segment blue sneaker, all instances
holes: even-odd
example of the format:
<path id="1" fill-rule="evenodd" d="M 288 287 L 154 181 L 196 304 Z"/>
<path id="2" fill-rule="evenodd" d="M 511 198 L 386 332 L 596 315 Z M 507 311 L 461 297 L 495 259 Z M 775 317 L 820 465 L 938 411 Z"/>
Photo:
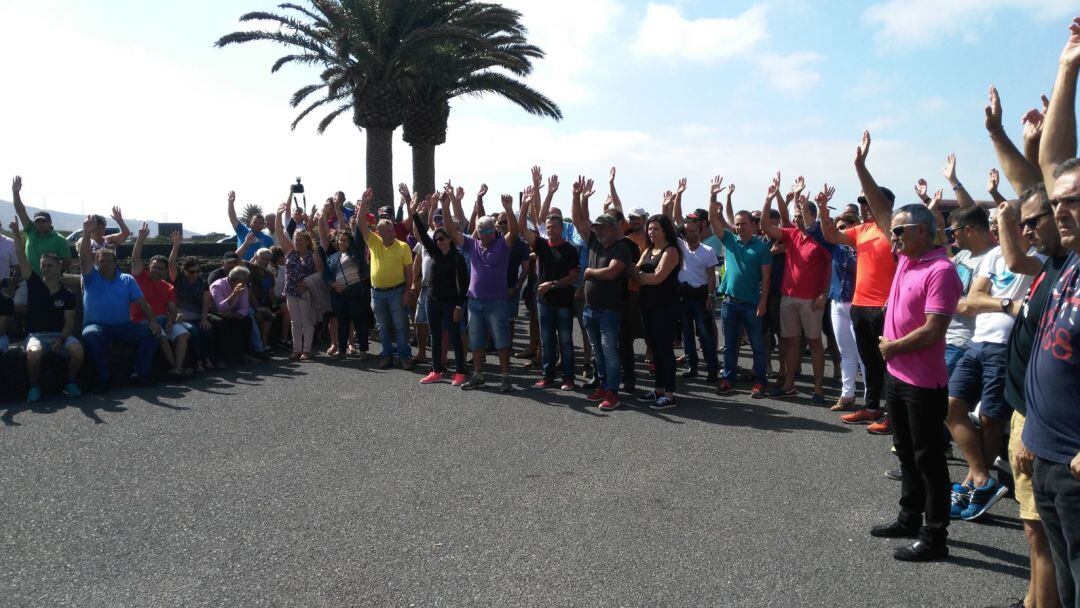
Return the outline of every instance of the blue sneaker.
<path id="1" fill-rule="evenodd" d="M 977 519 L 987 512 L 996 502 L 1008 492 L 1008 487 L 992 478 L 990 478 L 984 486 L 974 488 L 971 492 L 969 503 L 962 513 L 961 518 L 966 521 L 973 521 Z"/>
<path id="2" fill-rule="evenodd" d="M 27 397 L 27 403 L 34 403 L 40 401 L 42 398 L 42 390 L 37 386 L 31 386 L 28 392 Z"/>
<path id="3" fill-rule="evenodd" d="M 76 382 L 70 381 L 66 383 L 63 389 L 63 393 L 71 397 L 80 397 L 82 393 L 78 386 Z"/>
<path id="4" fill-rule="evenodd" d="M 970 486 L 962 484 L 953 484 L 951 494 L 951 504 L 950 519 L 960 519 L 964 511 L 969 505 L 972 489 Z"/>

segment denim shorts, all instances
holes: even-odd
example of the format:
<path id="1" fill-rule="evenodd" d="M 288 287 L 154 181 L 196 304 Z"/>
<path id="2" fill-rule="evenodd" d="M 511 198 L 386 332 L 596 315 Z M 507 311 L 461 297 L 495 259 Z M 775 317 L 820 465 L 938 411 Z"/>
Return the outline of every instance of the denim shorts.
<path id="1" fill-rule="evenodd" d="M 468 325 L 470 348 L 474 350 L 481 350 L 486 348 L 488 334 L 492 335 L 495 348 L 501 350 L 510 346 L 509 321 L 506 299 L 469 299 L 468 304 L 469 321 Z"/>
<path id="2" fill-rule="evenodd" d="M 429 287 L 425 286 L 420 289 L 415 307 L 416 309 L 414 320 L 414 324 L 424 325 L 428 325 L 427 305 L 429 294 Z"/>
<path id="3" fill-rule="evenodd" d="M 1007 345 L 972 341 L 969 347 L 957 364 L 949 380 L 949 397 L 963 400 L 972 408 L 981 401 L 980 414 L 994 419 L 1009 420 L 1013 410 L 1005 401 L 1003 396 L 1007 366 Z"/>
<path id="4" fill-rule="evenodd" d="M 957 364 L 963 356 L 966 351 L 965 347 L 956 346 L 951 344 L 947 344 L 945 352 L 945 361 L 950 378 Z"/>

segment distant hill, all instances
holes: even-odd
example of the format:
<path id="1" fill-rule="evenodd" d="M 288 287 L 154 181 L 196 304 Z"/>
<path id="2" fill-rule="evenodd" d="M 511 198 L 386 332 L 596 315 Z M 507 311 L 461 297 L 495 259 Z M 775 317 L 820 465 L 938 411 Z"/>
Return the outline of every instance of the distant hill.
<path id="1" fill-rule="evenodd" d="M 66 232 L 81 230 L 84 217 L 78 214 L 55 211 L 45 209 L 50 213 L 55 230 Z M 7 223 L 16 217 L 13 203 L 0 199 L 0 218 L 4 222 L 3 230 L 7 231 Z M 134 232 L 140 228 L 144 220 L 132 218 L 124 218 L 129 228 Z M 151 236 L 158 236 L 158 222 L 146 221 L 149 226 Z M 185 229 L 184 234 L 185 238 L 200 236 L 202 234 Z M 32 217 L 40 208 L 27 205 L 27 212 Z M 115 226 L 113 220 L 107 217 L 108 225 Z"/>

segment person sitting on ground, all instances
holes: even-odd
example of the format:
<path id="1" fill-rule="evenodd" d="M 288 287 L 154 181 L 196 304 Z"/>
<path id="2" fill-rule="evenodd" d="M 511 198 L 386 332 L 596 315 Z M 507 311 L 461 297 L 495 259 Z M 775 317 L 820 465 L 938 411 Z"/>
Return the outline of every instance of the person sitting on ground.
<path id="1" fill-rule="evenodd" d="M 96 220 L 95 228 L 91 235 L 92 240 L 91 245 L 92 252 L 96 253 L 97 250 L 108 247 L 114 249 L 124 243 L 131 235 L 131 233 L 124 220 L 120 208 L 114 206 L 112 210 L 112 217 L 120 229 L 119 233 L 106 236 L 106 231 L 107 223 L 106 218 L 100 215 L 93 215 Z"/>
<path id="2" fill-rule="evenodd" d="M 95 255 L 91 253 L 91 233 L 97 219 L 88 215 L 83 225 L 83 235 L 79 243 L 79 257 L 83 283 L 83 341 L 90 358 L 97 368 L 97 379 L 100 388 L 107 386 L 111 376 L 107 351 L 108 344 L 115 342 L 137 346 L 138 350 L 130 380 L 147 386 L 152 383 L 150 375 L 154 357 L 158 348 L 158 339 L 163 332 L 134 277 L 119 271 L 115 253 L 110 249 L 102 248 Z M 140 308 L 148 322 L 147 326 L 132 322 L 129 307 L 133 304 Z"/>
<path id="3" fill-rule="evenodd" d="M 184 367 L 190 335 L 182 323 L 177 323 L 178 313 L 174 288 L 166 279 L 168 275 L 168 259 L 162 255 L 152 256 L 148 269 L 144 266 L 141 255 L 144 243 L 150 231 L 148 226 L 145 222 L 139 231 L 132 253 L 132 273 L 153 315 L 153 320 L 164 329 L 160 339 L 159 349 L 170 366 L 169 374 L 175 377 L 189 376 L 192 370 Z M 131 317 L 134 322 L 148 325 L 150 319 L 142 313 L 141 306 L 131 305 Z"/>
<path id="4" fill-rule="evenodd" d="M 191 336 L 189 347 L 194 356 L 197 371 L 211 371 L 216 367 L 213 361 L 215 344 L 210 316 L 213 309 L 213 301 L 210 296 L 208 281 L 202 276 L 198 258 L 190 257 L 184 259 L 178 273 L 174 256 L 169 257 L 170 271 L 177 305 L 181 320 Z M 173 251 L 178 251 L 176 244 L 179 239 L 175 239 Z"/>
<path id="5" fill-rule="evenodd" d="M 673 223 L 668 215 L 653 215 L 646 223 L 646 247 L 632 272 L 640 283 L 640 307 L 647 345 L 652 351 L 656 368 L 655 387 L 652 392 L 641 397 L 643 401 L 651 401 L 651 409 L 663 410 L 675 407 L 676 369 L 674 350 L 676 323 L 680 316 L 679 281 L 678 276 L 679 268 L 682 264 L 682 257 Z M 669 192 L 664 204 L 666 209 L 675 205 L 674 195 Z"/>
<path id="6" fill-rule="evenodd" d="M 513 198 L 509 195 L 502 195 L 501 201 L 507 220 L 506 232 L 500 238 L 494 220 L 488 215 L 477 221 L 477 238 L 462 233 L 454 221 L 445 224 L 450 239 L 468 258 L 471 268 L 468 307 L 470 348 L 473 352 L 474 375 L 460 387 L 464 390 L 472 390 L 484 386 L 483 364 L 485 359 L 489 333 L 493 338 L 494 346 L 497 350 L 502 378 L 500 391 L 511 393 L 514 389 L 509 377 L 510 350 L 509 321 L 507 306 L 507 280 L 511 249 L 517 241 L 519 230 L 517 219 L 512 209 Z M 443 201 L 444 216 L 449 213 L 448 201 Z"/>
<path id="7" fill-rule="evenodd" d="M 252 326 L 248 317 L 250 310 L 248 283 L 250 279 L 250 270 L 243 266 L 236 266 L 230 271 L 228 276 L 217 280 L 209 286 L 210 295 L 215 305 L 215 314 L 211 319 L 215 341 L 215 352 L 219 354 L 217 368 L 223 368 L 227 362 L 231 363 L 240 360 L 251 362 L 256 360 L 245 354 L 250 342 L 250 334 Z"/>
<path id="8" fill-rule="evenodd" d="M 432 344 L 432 371 L 419 382 L 423 384 L 430 384 L 441 381 L 446 371 L 442 355 L 443 349 L 444 331 L 454 352 L 455 372 L 451 379 L 452 386 L 460 386 L 466 382 L 466 365 L 464 348 L 458 328 L 467 298 L 469 276 L 465 260 L 451 240 L 445 227 L 437 227 L 429 237 L 424 221 L 415 205 L 409 205 L 414 234 L 432 261 L 431 270 L 431 281 L 426 301 L 427 317 L 431 332 Z M 450 217 L 449 203 L 453 194 L 445 190 L 441 198 L 443 209 L 443 217 Z"/>
<path id="9" fill-rule="evenodd" d="M 575 389 L 574 375 L 573 318 L 574 285 L 580 273 L 579 253 L 576 247 L 564 239 L 564 224 L 560 214 L 549 214 L 544 221 L 547 238 L 541 238 L 533 231 L 525 227 L 522 233 L 526 242 L 535 251 L 538 267 L 537 303 L 539 322 L 543 377 L 532 386 L 541 389 L 553 387 L 555 382 L 557 352 L 561 360 L 561 390 L 567 391 Z M 539 202 L 539 190 L 533 187 L 530 198 L 525 200 L 518 223 L 522 227 L 531 207 Z"/>
<path id="10" fill-rule="evenodd" d="M 305 278 L 313 274 L 322 274 L 323 268 L 322 257 L 315 254 L 314 243 L 308 231 L 296 230 L 291 241 L 286 239 L 283 230 L 275 233 L 277 244 L 286 254 L 286 296 L 292 323 L 293 353 L 290 360 L 311 361 L 315 326 L 317 321 Z M 278 224 L 280 225 L 286 206 L 284 202 L 278 209 Z"/>
<path id="11" fill-rule="evenodd" d="M 78 397 L 82 394 L 77 383 L 77 377 L 82 365 L 84 354 L 83 346 L 74 336 L 76 329 L 76 296 L 62 285 L 59 258 L 53 253 L 45 253 L 39 261 L 40 274 L 32 270 L 28 261 L 17 222 L 12 222 L 10 228 L 14 237 L 21 275 L 27 277 L 27 289 L 28 307 L 25 319 L 27 364 L 27 370 L 30 387 L 27 397 L 28 402 L 38 402 L 42 397 L 42 391 L 38 383 L 44 359 L 51 351 L 68 360 L 67 380 L 62 391 L 70 397 Z"/>
<path id="12" fill-rule="evenodd" d="M 241 257 L 246 261 L 251 260 L 258 249 L 264 247 L 268 248 L 274 246 L 274 237 L 262 231 L 266 228 L 266 221 L 261 212 L 253 214 L 248 220 L 249 224 L 245 224 L 239 220 L 235 210 L 236 193 L 231 190 L 228 194 L 228 215 L 230 223 L 235 232 L 238 246 L 242 250 Z M 254 241 L 248 240 L 249 234 L 254 235 Z M 276 225 L 285 225 L 280 220 Z"/>

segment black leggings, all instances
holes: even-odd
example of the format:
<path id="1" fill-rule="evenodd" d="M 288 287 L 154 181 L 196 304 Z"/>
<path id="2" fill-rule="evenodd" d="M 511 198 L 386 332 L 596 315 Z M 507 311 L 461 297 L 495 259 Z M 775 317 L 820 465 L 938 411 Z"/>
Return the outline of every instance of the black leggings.
<path id="1" fill-rule="evenodd" d="M 456 373 L 466 373 L 464 349 L 460 328 L 460 323 L 453 320 L 453 313 L 458 304 L 451 302 L 438 302 L 429 296 L 426 305 L 426 309 L 432 344 L 432 351 L 431 358 L 433 371 L 440 373 L 446 371 L 442 361 L 443 337 L 443 331 L 447 333 L 450 345 L 454 352 Z M 462 314 L 464 314 L 464 306 L 462 306 Z"/>
<path id="2" fill-rule="evenodd" d="M 677 301 L 669 306 L 652 310 L 642 310 L 641 317 L 644 327 L 646 344 L 651 348 L 656 369 L 655 387 L 661 389 L 668 393 L 674 394 L 676 387 L 676 367 L 673 344 L 675 337 L 677 321 L 680 317 L 680 306 Z"/>
<path id="3" fill-rule="evenodd" d="M 332 291 L 331 300 L 334 314 L 338 321 L 338 344 L 339 352 L 345 353 L 349 344 L 350 324 L 354 327 L 357 333 L 360 351 L 367 352 L 369 348 L 369 320 L 368 316 L 371 312 L 370 305 L 370 288 L 364 286 L 359 293 L 354 293 L 352 297 Z"/>

